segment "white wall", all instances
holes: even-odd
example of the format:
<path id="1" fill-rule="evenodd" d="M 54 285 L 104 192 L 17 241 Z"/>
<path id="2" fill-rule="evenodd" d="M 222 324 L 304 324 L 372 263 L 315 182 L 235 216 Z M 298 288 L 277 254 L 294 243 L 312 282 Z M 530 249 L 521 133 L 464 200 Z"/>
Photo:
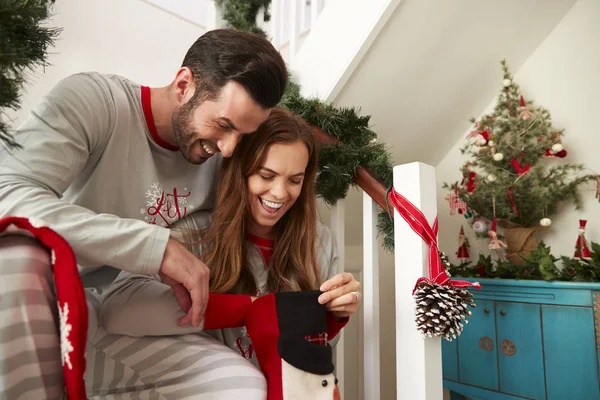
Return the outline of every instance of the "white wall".
<path id="1" fill-rule="evenodd" d="M 563 143 L 568 152 L 565 162 L 582 163 L 591 170 L 600 173 L 600 159 L 597 152 L 600 147 L 597 118 L 600 106 L 600 47 L 597 42 L 600 35 L 600 0 L 579 0 L 524 64 L 515 75 L 515 80 L 520 86 L 524 96 L 549 110 L 555 127 L 565 129 Z M 551 246 L 553 255 L 572 255 L 578 231 L 578 219 L 588 219 L 587 240 L 600 241 L 600 206 L 594 197 L 595 185 L 589 185 L 581 192 L 583 199 L 583 208 L 575 212 L 570 204 L 554 217 L 551 231 L 539 237 Z M 467 221 L 461 216 L 450 217 L 448 203 L 443 199 L 448 193 L 440 190 L 438 194 L 440 221 L 440 246 L 451 257 L 457 250 L 457 239 L 460 226 Z M 437 166 L 438 184 L 460 180 L 459 167 L 467 160 L 458 152 L 464 143 L 465 134 Z M 487 240 L 475 240 L 470 229 L 465 229 L 475 254 L 479 253 L 478 248 L 487 247 Z M 498 64 L 498 87 L 500 91 L 502 75 Z"/>
<path id="2" fill-rule="evenodd" d="M 19 112 L 10 114 L 18 123 L 26 116 L 30 108 L 61 79 L 73 73 L 85 71 L 96 71 L 120 74 L 145 85 L 166 85 L 173 79 L 189 46 L 203 33 L 204 29 L 174 16 L 141 0 L 57 0 L 54 10 L 54 17 L 48 22 L 49 26 L 61 27 L 63 31 L 60 35 L 55 47 L 49 49 L 49 61 L 52 65 L 44 70 L 40 68 L 29 77 L 22 108 Z"/>

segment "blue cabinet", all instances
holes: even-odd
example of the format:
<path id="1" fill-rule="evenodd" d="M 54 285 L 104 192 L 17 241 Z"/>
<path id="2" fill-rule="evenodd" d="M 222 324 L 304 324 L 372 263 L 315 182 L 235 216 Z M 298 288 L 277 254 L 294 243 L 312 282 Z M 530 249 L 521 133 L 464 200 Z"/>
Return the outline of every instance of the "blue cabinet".
<path id="1" fill-rule="evenodd" d="M 528 399 L 561 400 L 600 400 L 600 381 L 598 366 L 600 359 L 600 284 L 585 283 L 502 280 L 481 279 L 482 290 L 472 290 L 477 306 L 459 338 L 452 342 L 443 341 L 442 349 L 444 386 L 453 392 L 453 399 L 468 398 L 486 400 Z"/>

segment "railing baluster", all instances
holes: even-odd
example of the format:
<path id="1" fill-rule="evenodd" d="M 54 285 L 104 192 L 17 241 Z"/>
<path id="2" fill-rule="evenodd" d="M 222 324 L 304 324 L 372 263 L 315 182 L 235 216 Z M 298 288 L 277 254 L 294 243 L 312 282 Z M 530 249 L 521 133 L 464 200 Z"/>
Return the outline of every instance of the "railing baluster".
<path id="1" fill-rule="evenodd" d="M 338 273 L 341 273 L 345 271 L 345 200 L 337 200 L 337 203 L 332 207 L 330 217 L 330 226 L 333 236 L 336 241 L 338 252 Z M 340 393 L 343 399 L 345 378 L 344 357 L 344 330 L 342 330 L 336 346 L 335 355 L 335 365 L 336 371 L 335 373 L 339 380 L 339 387 Z"/>
<path id="2" fill-rule="evenodd" d="M 291 60 L 295 57 L 297 52 L 299 48 L 299 42 L 300 30 L 301 26 L 302 4 L 304 0 L 289 0 L 289 6 L 289 60 Z"/>
<path id="3" fill-rule="evenodd" d="M 376 231 L 378 208 L 376 204 L 368 194 L 363 191 L 363 286 L 363 308 L 364 374 L 364 400 L 380 400 L 380 342 L 379 295 L 379 274 L 378 247 Z"/>
<path id="4" fill-rule="evenodd" d="M 281 42 L 281 30 L 282 12 L 284 4 L 284 0 L 271 0 L 271 4 L 270 9 L 271 17 L 269 23 L 270 23 L 269 28 L 270 28 L 269 33 L 273 46 L 277 49 L 279 49 Z"/>
<path id="5" fill-rule="evenodd" d="M 322 9 L 323 9 L 324 4 L 324 0 L 310 0 L 311 4 L 311 13 L 310 26 L 310 30 L 314 26 Z"/>
<path id="6" fill-rule="evenodd" d="M 412 291 L 417 280 L 422 276 L 428 276 L 428 246 L 408 225 L 400 215 L 395 211 L 394 225 L 395 245 L 396 355 L 397 399 L 439 400 L 443 398 L 442 379 L 441 347 L 440 338 L 422 338 L 415 325 L 414 302 Z M 435 167 L 417 162 L 394 167 L 393 180 L 396 190 L 422 211 L 431 225 L 437 213 Z"/>

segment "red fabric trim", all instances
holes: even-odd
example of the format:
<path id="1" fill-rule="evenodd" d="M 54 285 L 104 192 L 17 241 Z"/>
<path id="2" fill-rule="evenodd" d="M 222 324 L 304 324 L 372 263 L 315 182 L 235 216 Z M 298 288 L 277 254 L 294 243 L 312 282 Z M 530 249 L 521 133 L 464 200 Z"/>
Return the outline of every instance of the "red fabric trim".
<path id="1" fill-rule="evenodd" d="M 274 250 L 274 241 L 269 239 L 264 238 L 248 233 L 246 238 L 256 245 L 266 265 L 268 265 L 272 257 Z"/>
<path id="2" fill-rule="evenodd" d="M 252 302 L 249 295 L 223 294 L 209 293 L 209 298 L 204 318 L 204 329 L 208 330 L 230 328 L 241 327 L 245 325 L 245 319 Z"/>
<path id="3" fill-rule="evenodd" d="M 52 267 L 56 289 L 57 302 L 62 311 L 66 313 L 67 323 L 71 325 L 70 331 L 62 332 L 71 343 L 73 348 L 68 354 L 71 369 L 66 361 L 63 365 L 64 384 L 68 400 L 80 400 L 87 399 L 83 376 L 86 368 L 85 350 L 87 341 L 88 319 L 87 302 L 77 266 L 75 255 L 67 241 L 57 233 L 48 227 L 39 225 L 32 220 L 19 217 L 8 217 L 0 220 L 0 233 L 13 226 L 30 233 L 46 247 L 50 250 Z"/>
<path id="4" fill-rule="evenodd" d="M 330 341 L 334 339 L 338 335 L 342 328 L 346 326 L 349 321 L 349 317 L 345 317 L 340 319 L 334 316 L 331 312 L 327 312 L 326 320 L 328 340 Z"/>
<path id="5" fill-rule="evenodd" d="M 271 293 L 255 300 L 250 310 L 246 319 L 246 327 L 253 344 L 257 359 L 262 370 L 266 377 L 268 390 L 267 400 L 283 400 L 282 377 L 282 360 L 279 354 L 278 347 L 278 341 L 280 334 L 278 324 L 278 320 L 275 294 Z"/>
<path id="6" fill-rule="evenodd" d="M 175 152 L 179 148 L 167 142 L 160 138 L 157 131 L 154 120 L 152 111 L 151 102 L 151 92 L 149 87 L 145 86 L 141 86 L 141 99 L 142 107 L 147 126 L 149 130 L 151 136 L 156 143 L 160 146 L 164 148 Z"/>

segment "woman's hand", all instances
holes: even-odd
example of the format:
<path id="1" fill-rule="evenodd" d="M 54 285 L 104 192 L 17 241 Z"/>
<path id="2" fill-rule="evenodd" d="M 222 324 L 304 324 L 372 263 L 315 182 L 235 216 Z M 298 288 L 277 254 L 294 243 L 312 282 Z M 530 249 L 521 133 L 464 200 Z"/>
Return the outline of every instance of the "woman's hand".
<path id="1" fill-rule="evenodd" d="M 338 274 L 322 284 L 320 288 L 323 293 L 319 298 L 319 304 L 326 304 L 327 309 L 339 318 L 349 317 L 358 310 L 361 297 L 360 288 L 360 283 L 354 278 L 353 274 L 347 272 Z"/>

